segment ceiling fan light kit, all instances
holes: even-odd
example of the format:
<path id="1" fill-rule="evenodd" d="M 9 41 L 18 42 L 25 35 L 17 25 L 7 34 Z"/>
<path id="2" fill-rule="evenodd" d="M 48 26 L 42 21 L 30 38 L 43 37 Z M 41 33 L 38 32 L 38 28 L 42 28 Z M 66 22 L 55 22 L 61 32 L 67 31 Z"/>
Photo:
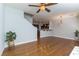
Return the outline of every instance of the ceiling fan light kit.
<path id="1" fill-rule="evenodd" d="M 43 5 L 44 6 L 40 6 L 40 10 L 43 11 L 45 11 L 45 6 Z"/>
<path id="2" fill-rule="evenodd" d="M 50 11 L 47 7 L 46 9 L 47 6 L 56 5 L 58 3 L 46 3 L 48 4 L 44 3 L 40 3 L 40 5 L 30 5 L 28 6 L 35 7 L 39 7 L 39 8 L 36 13 L 40 12 L 41 11 L 45 11 L 50 12 Z"/>

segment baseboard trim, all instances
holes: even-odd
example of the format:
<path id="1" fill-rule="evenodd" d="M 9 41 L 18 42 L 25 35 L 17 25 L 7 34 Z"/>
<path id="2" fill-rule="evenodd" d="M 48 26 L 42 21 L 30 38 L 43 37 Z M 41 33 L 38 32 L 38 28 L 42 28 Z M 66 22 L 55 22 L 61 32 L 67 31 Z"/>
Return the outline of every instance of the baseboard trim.
<path id="1" fill-rule="evenodd" d="M 55 36 L 60 38 L 67 39 L 74 40 L 74 38 L 70 38 L 66 37 L 57 36 Z"/>
<path id="2" fill-rule="evenodd" d="M 32 41 L 29 41 L 25 42 L 27 41 L 23 42 L 15 43 L 15 45 L 19 45 L 31 42 L 35 41 L 37 40 L 30 40 Z"/>
<path id="3" fill-rule="evenodd" d="M 74 40 L 74 38 L 63 37 L 59 36 L 55 36 L 53 37 L 57 37 L 65 39 Z"/>
<path id="4" fill-rule="evenodd" d="M 44 36 L 46 37 L 42 37 L 40 38 L 50 37 L 54 37 L 66 39 L 72 40 L 76 40 L 73 38 L 64 37 L 58 36 Z"/>
<path id="5" fill-rule="evenodd" d="M 18 42 L 15 42 L 15 46 L 27 43 L 32 42 L 37 40 L 38 39 L 35 40 L 27 41 L 16 43 Z M 7 48 L 9 46 L 7 45 L 4 47 Z"/>

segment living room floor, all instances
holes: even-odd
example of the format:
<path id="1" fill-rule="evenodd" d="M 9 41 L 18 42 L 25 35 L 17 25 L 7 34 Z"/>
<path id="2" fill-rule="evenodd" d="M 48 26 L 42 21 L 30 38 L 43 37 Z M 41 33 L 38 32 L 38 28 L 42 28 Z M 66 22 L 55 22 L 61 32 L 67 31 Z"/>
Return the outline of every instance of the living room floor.
<path id="1" fill-rule="evenodd" d="M 5 56 L 68 56 L 71 52 L 75 45 L 75 40 L 63 39 L 65 38 L 51 37 L 52 36 L 49 37 L 41 38 L 40 41 L 37 42 L 37 41 L 32 42 L 24 44 L 18 45 L 12 48 L 5 48 L 5 50 L 4 50 L 2 55 Z"/>

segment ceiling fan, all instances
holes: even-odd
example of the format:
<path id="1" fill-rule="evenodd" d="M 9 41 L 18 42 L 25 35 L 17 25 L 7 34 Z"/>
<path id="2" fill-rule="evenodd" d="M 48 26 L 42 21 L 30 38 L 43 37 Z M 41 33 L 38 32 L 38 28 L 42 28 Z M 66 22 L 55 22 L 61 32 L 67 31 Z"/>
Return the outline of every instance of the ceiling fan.
<path id="1" fill-rule="evenodd" d="M 30 5 L 28 6 L 35 7 L 39 7 L 39 8 L 36 13 L 39 13 L 41 11 L 45 11 L 45 9 L 48 13 L 49 12 L 51 11 L 47 8 L 46 8 L 47 6 L 56 5 L 58 3 L 46 3 L 48 4 L 44 3 L 40 3 L 39 5 Z"/>

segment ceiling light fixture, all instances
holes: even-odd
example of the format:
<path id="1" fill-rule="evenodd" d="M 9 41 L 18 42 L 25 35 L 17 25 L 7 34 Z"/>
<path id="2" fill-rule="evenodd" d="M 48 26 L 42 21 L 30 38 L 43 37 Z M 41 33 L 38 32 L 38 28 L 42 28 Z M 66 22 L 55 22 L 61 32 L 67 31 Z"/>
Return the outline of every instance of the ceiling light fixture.
<path id="1" fill-rule="evenodd" d="M 40 8 L 41 11 L 45 11 L 45 4 L 43 3 L 41 3 Z"/>
<path id="2" fill-rule="evenodd" d="M 40 6 L 40 10 L 43 11 L 45 11 L 45 6 Z"/>

